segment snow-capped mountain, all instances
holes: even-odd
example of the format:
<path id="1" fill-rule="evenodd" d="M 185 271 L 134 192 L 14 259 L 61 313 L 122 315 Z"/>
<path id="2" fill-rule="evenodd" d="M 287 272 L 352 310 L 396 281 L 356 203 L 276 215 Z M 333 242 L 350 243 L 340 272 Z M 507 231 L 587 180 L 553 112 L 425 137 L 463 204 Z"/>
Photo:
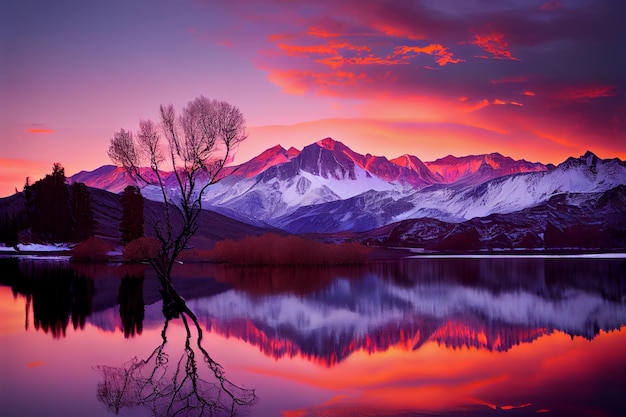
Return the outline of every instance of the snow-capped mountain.
<path id="1" fill-rule="evenodd" d="M 425 163 L 429 170 L 440 178 L 440 182 L 448 184 L 457 183 L 471 185 L 475 185 L 491 179 L 518 173 L 529 172 L 540 172 L 545 171 L 549 168 L 539 163 L 533 163 L 522 160 L 516 161 L 509 157 L 505 157 L 498 153 L 487 154 L 489 155 L 467 156 L 458 158 L 450 155 L 432 162 Z"/>
<path id="2" fill-rule="evenodd" d="M 290 159 L 282 147 L 283 163 L 271 163 L 264 171 L 249 169 L 246 162 L 237 171 L 260 173 L 242 178 L 238 175 L 227 177 L 209 190 L 206 201 L 212 209 L 248 222 L 261 221 L 295 233 L 317 231 L 366 230 L 401 219 L 403 214 L 416 209 L 416 205 L 408 199 L 412 195 L 432 189 L 434 185 L 439 185 L 439 191 L 433 190 L 434 195 L 439 196 L 440 200 L 434 202 L 435 211 L 422 206 L 419 217 L 430 216 L 440 218 L 462 220 L 462 216 L 438 211 L 449 192 L 457 192 L 458 188 L 475 186 L 488 180 L 513 173 L 534 172 L 546 172 L 548 168 L 540 164 L 514 160 L 495 154 L 458 158 L 450 156 L 431 163 L 424 163 L 415 156 L 406 155 L 390 160 L 384 157 L 358 154 L 342 143 L 328 138 L 305 147 L 300 153 L 292 152 Z M 428 164 L 434 164 L 436 171 L 430 169 Z"/>
<path id="3" fill-rule="evenodd" d="M 405 155 L 390 160 L 383 156 L 361 155 L 340 142 L 327 137 L 300 150 L 278 146 L 269 149 L 244 164 L 226 169 L 220 181 L 209 188 L 204 198 L 206 207 L 242 221 L 258 225 L 268 225 L 296 233 L 352 231 L 364 231 L 408 219 L 431 218 L 448 222 L 459 223 L 478 217 L 516 212 L 545 203 L 554 195 L 574 193 L 593 193 L 602 192 L 626 183 L 626 164 L 619 159 L 599 160 L 591 151 L 578 158 L 570 158 L 556 167 L 508 158 L 497 153 L 460 157 L 449 156 L 432 162 L 423 162 L 415 156 Z M 133 181 L 122 169 L 108 166 L 89 173 L 81 172 L 70 179 L 92 186 L 118 192 Z M 146 198 L 158 200 L 161 194 L 151 185 L 141 190 Z"/>
<path id="4" fill-rule="evenodd" d="M 336 201 L 312 207 L 302 208 L 278 218 L 271 224 L 275 226 L 296 233 L 314 232 L 334 232 L 347 230 L 364 231 L 407 219 L 432 218 L 450 222 L 460 222 L 493 214 L 507 214 L 533 207 L 548 201 L 553 195 L 576 193 L 594 193 L 607 191 L 617 186 L 626 184 L 626 164 L 618 159 L 601 160 L 589 152 L 579 158 L 571 158 L 550 171 L 524 172 L 498 177 L 475 185 L 456 182 L 449 185 L 435 185 L 414 191 L 408 194 L 396 192 L 370 192 L 358 195 L 347 200 Z"/>
<path id="5" fill-rule="evenodd" d="M 137 185 L 136 181 L 124 170 L 124 168 L 113 165 L 104 165 L 92 171 L 81 171 L 69 178 L 69 183 L 81 182 L 90 187 L 102 189 L 115 193 L 121 193 L 127 185 Z"/>

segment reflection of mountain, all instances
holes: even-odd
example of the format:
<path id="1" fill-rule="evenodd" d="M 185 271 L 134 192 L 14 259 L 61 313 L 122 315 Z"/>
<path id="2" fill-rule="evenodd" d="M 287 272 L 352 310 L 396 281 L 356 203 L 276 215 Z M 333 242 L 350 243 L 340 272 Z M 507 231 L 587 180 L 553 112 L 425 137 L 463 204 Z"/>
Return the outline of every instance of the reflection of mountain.
<path id="1" fill-rule="evenodd" d="M 344 360 L 356 351 L 377 352 L 391 348 L 418 349 L 430 341 L 454 348 L 470 348 L 504 351 L 555 331 L 592 339 L 600 330 L 611 331 L 626 324 L 626 261 L 622 259 L 509 259 L 496 257 L 483 259 L 410 259 L 372 264 L 368 267 L 335 269 L 235 268 L 207 264 L 187 265 L 178 269 L 175 283 L 200 321 L 210 330 L 228 337 L 236 337 L 256 346 L 267 355 L 277 358 L 299 356 L 329 366 Z M 112 267 L 49 263 L 46 270 L 40 263 L 2 260 L 1 285 L 11 285 L 14 292 L 32 300 L 36 326 L 59 338 L 72 320 L 75 328 L 81 328 L 86 321 L 106 331 L 122 331 L 128 336 L 139 333 L 144 328 L 161 326 L 163 321 L 156 281 L 148 272 L 144 280 L 128 278 L 142 276 L 140 270 Z M 140 299 L 145 299 L 145 311 Z"/>
<path id="2" fill-rule="evenodd" d="M 605 260 L 483 259 L 479 260 L 421 259 L 391 264 L 384 264 L 363 273 L 360 278 L 337 278 L 328 285 L 305 295 L 301 294 L 268 292 L 260 296 L 257 284 L 252 295 L 244 291 L 227 291 L 211 298 L 189 300 L 189 305 L 209 329 L 229 337 L 237 337 L 257 346 L 265 353 L 276 358 L 299 355 L 330 366 L 359 350 L 370 352 L 383 351 L 395 346 L 417 349 L 430 340 L 454 348 L 468 347 L 496 351 L 505 351 L 518 344 L 531 342 L 540 336 L 556 330 L 591 339 L 601 330 L 610 331 L 626 324 L 626 307 L 624 297 L 626 274 L 623 260 Z"/>
<path id="3" fill-rule="evenodd" d="M 299 356 L 326 366 L 333 366 L 357 351 L 372 353 L 385 351 L 392 347 L 407 349 L 418 349 L 427 342 L 431 341 L 453 348 L 474 348 L 492 351 L 506 351 L 517 344 L 528 343 L 549 332 L 544 328 L 526 328 L 522 326 L 511 326 L 502 323 L 486 324 L 477 320 L 463 321 L 440 321 L 422 318 L 404 322 L 391 322 L 369 333 L 350 338 L 350 334 L 341 334 L 329 333 L 326 337 L 317 335 L 307 336 L 287 328 L 277 329 L 259 326 L 251 320 L 240 319 L 225 321 L 214 319 L 206 321 L 206 328 L 226 337 L 236 337 L 256 347 L 266 355 L 276 359 Z"/>

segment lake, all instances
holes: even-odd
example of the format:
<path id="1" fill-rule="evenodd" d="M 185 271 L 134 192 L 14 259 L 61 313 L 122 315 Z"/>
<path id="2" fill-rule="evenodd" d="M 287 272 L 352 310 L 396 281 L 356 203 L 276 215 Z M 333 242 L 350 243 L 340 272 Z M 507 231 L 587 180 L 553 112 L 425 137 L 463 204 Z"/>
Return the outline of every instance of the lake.
<path id="1" fill-rule="evenodd" d="M 626 258 L 548 258 L 544 257 L 414 258 L 374 262 L 363 267 L 329 268 L 242 268 L 210 264 L 177 265 L 173 282 L 193 316 L 181 314 L 171 302 L 163 303 L 159 283 L 150 269 L 142 265 L 80 264 L 61 259 L 20 259 L 0 258 L 0 414 L 4 416 L 73 416 L 228 415 L 231 411 L 250 416 L 480 416 L 503 415 L 620 416 L 626 409 Z"/>

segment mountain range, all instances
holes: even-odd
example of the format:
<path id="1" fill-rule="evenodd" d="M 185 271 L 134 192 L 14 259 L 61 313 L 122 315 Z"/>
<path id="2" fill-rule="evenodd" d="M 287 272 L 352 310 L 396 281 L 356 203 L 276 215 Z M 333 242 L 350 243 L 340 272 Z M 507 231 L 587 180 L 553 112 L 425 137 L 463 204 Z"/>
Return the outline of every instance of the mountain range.
<path id="1" fill-rule="evenodd" d="M 394 159 L 355 152 L 341 142 L 327 138 L 300 149 L 274 146 L 244 164 L 229 167 L 219 182 L 209 187 L 204 199 L 204 207 L 236 220 L 256 226 L 278 229 L 297 234 L 323 233 L 372 243 L 454 250 L 506 248 L 579 247 L 626 247 L 626 204 L 626 163 L 618 159 L 600 159 L 592 152 L 569 158 L 557 166 L 512 159 L 497 153 L 459 157 L 449 156 L 430 162 L 422 162 L 418 157 L 406 154 Z M 120 167 L 104 166 L 90 172 L 81 172 L 71 177 L 69 182 L 83 182 L 89 186 L 118 193 L 134 181 Z M 143 197 L 159 201 L 160 191 L 153 185 L 141 185 Z M 173 178 L 165 174 L 167 185 Z"/>

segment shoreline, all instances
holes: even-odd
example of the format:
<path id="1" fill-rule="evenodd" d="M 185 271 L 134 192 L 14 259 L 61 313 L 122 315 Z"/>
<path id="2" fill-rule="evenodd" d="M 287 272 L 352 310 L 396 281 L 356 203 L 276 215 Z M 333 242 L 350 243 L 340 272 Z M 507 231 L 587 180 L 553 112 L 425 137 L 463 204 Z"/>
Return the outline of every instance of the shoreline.
<path id="1" fill-rule="evenodd" d="M 511 259 L 518 258 L 576 258 L 615 259 L 626 258 L 626 248 L 609 250 L 591 249 L 586 249 L 512 250 L 486 250 L 466 252 L 446 252 L 428 251 L 418 248 L 389 247 L 389 248 L 378 247 L 373 249 L 368 261 L 375 261 L 428 258 L 433 259 L 454 259 L 507 258 Z M 89 263 L 113 263 L 126 262 L 118 255 L 112 255 L 101 261 L 86 261 L 78 259 L 72 259 L 74 255 L 71 250 L 60 250 L 43 251 L 31 250 L 0 250 L 0 258 L 23 258 L 47 260 L 53 259 Z M 216 263 L 212 260 L 186 260 L 185 263 Z"/>

